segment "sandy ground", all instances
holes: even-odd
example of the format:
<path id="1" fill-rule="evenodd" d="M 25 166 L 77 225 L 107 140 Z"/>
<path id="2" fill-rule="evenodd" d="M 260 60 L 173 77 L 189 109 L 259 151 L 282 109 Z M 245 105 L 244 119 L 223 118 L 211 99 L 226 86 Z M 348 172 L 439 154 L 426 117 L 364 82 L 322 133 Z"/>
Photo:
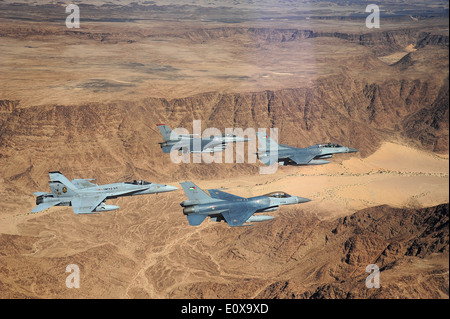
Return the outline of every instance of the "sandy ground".
<path id="1" fill-rule="evenodd" d="M 405 47 L 403 51 L 396 52 L 389 55 L 379 57 L 380 60 L 387 64 L 391 65 L 403 58 L 406 55 L 411 52 L 417 51 L 414 47 L 414 45 L 413 44 L 409 44 L 409 45 Z"/>

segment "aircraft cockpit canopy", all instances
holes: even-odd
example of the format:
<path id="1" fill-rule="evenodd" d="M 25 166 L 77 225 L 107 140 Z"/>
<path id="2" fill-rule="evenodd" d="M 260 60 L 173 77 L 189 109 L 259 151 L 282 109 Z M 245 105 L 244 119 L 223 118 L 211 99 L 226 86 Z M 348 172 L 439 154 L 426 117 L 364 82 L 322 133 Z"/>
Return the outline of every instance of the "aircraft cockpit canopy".
<path id="1" fill-rule="evenodd" d="M 126 182 L 127 184 L 138 185 L 148 185 L 152 183 L 142 180 L 135 180 L 131 182 Z"/>
<path id="2" fill-rule="evenodd" d="M 334 148 L 343 147 L 342 145 L 335 143 L 323 143 L 321 144 L 317 144 L 319 148 L 320 147 L 325 147 Z"/>
<path id="3" fill-rule="evenodd" d="M 284 192 L 280 191 L 276 191 L 274 192 L 273 192 L 263 195 L 267 197 L 282 198 L 287 198 L 292 196 Z"/>

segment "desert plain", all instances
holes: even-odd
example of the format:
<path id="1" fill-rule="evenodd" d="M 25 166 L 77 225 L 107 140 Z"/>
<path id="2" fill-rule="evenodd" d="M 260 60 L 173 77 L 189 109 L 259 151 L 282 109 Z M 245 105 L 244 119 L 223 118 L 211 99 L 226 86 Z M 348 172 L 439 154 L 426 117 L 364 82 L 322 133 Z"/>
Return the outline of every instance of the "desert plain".
<path id="1" fill-rule="evenodd" d="M 216 1 L 198 1 L 183 5 L 176 1 L 73 1 L 80 6 L 80 29 L 66 28 L 66 1 L 4 1 L 0 3 L 1 73 L 0 86 L 0 298 L 448 298 L 449 235 L 448 230 L 449 173 L 448 138 L 448 3 L 439 1 L 425 2 L 389 1 L 382 5 L 380 29 L 366 28 L 365 1 L 350 2 Z M 300 147 L 331 141 L 359 149 L 358 153 L 335 155 L 326 166 L 280 166 L 274 174 L 260 174 L 261 163 L 205 163 L 175 164 L 159 147 L 158 123 L 191 129 L 193 120 L 202 120 L 202 128 L 279 128 L 279 143 Z M 313 200 L 306 204 L 282 207 L 272 214 L 276 219 L 249 227 L 231 228 L 226 224 L 206 221 L 199 227 L 190 227 L 178 203 L 186 199 L 178 183 L 190 179 L 203 189 L 220 188 L 240 196 L 255 196 L 278 190 Z M 71 207 L 54 207 L 37 214 L 29 213 L 35 205 L 34 191 L 48 191 L 48 173 L 57 169 L 69 178 L 95 178 L 98 184 L 139 179 L 178 186 L 180 190 L 170 193 L 108 200 L 120 210 L 84 216 L 73 214 Z M 375 264 L 380 268 L 381 288 L 369 290 L 365 285 L 366 265 Z M 66 288 L 66 268 L 70 263 L 80 266 L 80 289 Z"/>

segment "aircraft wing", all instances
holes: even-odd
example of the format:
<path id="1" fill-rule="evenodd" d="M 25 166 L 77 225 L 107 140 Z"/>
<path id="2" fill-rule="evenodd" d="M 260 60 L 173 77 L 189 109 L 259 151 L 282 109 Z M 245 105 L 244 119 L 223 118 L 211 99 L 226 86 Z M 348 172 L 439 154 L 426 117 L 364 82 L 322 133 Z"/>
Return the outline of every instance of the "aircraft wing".
<path id="1" fill-rule="evenodd" d="M 71 204 L 75 214 L 88 214 L 93 212 L 97 206 L 101 203 L 106 199 L 107 195 L 101 194 L 103 195 L 82 196 L 78 196 L 72 199 Z"/>
<path id="2" fill-rule="evenodd" d="M 225 219 L 229 226 L 241 226 L 254 214 L 256 210 L 252 209 L 247 209 L 243 210 L 236 210 L 232 212 L 230 211 L 222 212 L 222 215 Z"/>
<path id="3" fill-rule="evenodd" d="M 224 200 L 231 201 L 244 200 L 244 198 L 236 195 L 231 194 L 221 191 L 217 189 L 208 189 L 209 194 L 210 192 L 211 197 Z"/>
<path id="4" fill-rule="evenodd" d="M 297 164 L 306 164 L 310 162 L 316 155 L 314 154 L 308 154 L 304 153 L 306 154 L 297 154 L 292 156 L 288 156 L 288 158 Z"/>
<path id="5" fill-rule="evenodd" d="M 42 203 L 40 204 L 34 208 L 31 212 L 31 213 L 35 213 L 40 212 L 46 209 L 56 205 L 62 202 L 60 201 L 50 201 L 52 202 Z"/>

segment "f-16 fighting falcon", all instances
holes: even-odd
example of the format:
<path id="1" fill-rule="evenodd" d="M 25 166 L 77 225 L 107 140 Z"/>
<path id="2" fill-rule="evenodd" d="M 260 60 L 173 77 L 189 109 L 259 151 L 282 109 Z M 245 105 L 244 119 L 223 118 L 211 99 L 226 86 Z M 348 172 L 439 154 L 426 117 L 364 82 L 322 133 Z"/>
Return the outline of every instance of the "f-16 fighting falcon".
<path id="1" fill-rule="evenodd" d="M 245 198 L 227 193 L 217 189 L 208 189 L 209 195 L 193 183 L 188 181 L 180 183 L 189 200 L 184 201 L 180 204 L 183 208 L 183 214 L 187 215 L 188 222 L 192 226 L 197 226 L 201 224 L 206 217 L 210 216 L 211 221 L 219 222 L 225 220 L 231 226 L 249 226 L 242 224 L 247 223 L 265 221 L 273 219 L 273 216 L 263 215 L 252 215 L 255 213 L 268 212 L 277 210 L 279 206 L 286 205 L 309 202 L 310 199 L 294 196 L 281 192 L 273 192 L 269 194 L 249 198 Z"/>
<path id="2" fill-rule="evenodd" d="M 165 124 L 156 124 L 163 138 L 163 142 L 159 143 L 164 153 L 169 153 L 173 150 L 194 153 L 206 153 L 221 152 L 226 148 L 228 143 L 241 142 L 245 142 L 249 140 L 249 138 L 226 134 L 214 136 L 207 138 L 200 138 L 196 137 L 192 134 L 178 134 L 174 132 Z"/>
<path id="3" fill-rule="evenodd" d="M 257 155 L 259 160 L 268 166 L 277 162 L 280 165 L 315 165 L 326 164 L 331 163 L 325 159 L 331 158 L 334 153 L 348 153 L 357 152 L 359 150 L 332 143 L 315 144 L 306 148 L 297 148 L 284 145 L 279 145 L 265 133 L 259 132 L 257 134 L 259 142 L 262 147 L 259 147 Z"/>
<path id="4" fill-rule="evenodd" d="M 49 172 L 50 179 L 49 184 L 52 193 L 40 192 L 33 193 L 37 196 L 36 201 L 36 207 L 30 212 L 34 213 L 42 211 L 53 206 L 72 206 L 73 210 L 75 214 L 83 214 L 98 213 L 104 211 L 117 210 L 119 206 L 105 204 L 106 199 L 112 199 L 123 196 L 142 195 L 173 191 L 177 189 L 177 187 L 152 183 L 140 180 L 135 180 L 132 182 L 126 182 L 103 185 L 99 185 L 91 183 L 92 179 L 75 179 L 70 181 L 58 171 L 54 172 Z"/>

